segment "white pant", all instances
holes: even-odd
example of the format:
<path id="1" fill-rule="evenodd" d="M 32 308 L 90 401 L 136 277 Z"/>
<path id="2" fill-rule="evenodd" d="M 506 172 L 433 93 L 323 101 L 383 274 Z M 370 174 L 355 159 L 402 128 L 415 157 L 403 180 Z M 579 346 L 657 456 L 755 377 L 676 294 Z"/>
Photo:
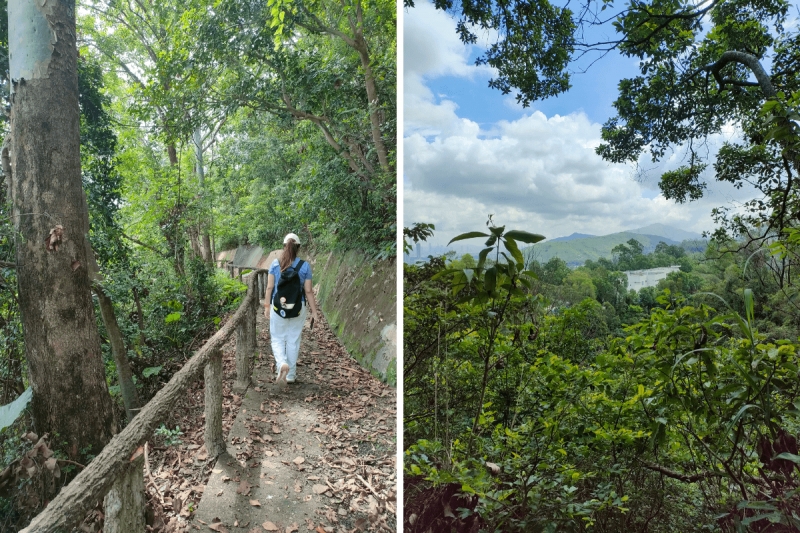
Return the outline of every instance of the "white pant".
<path id="1" fill-rule="evenodd" d="M 270 322 L 270 333 L 272 349 L 276 364 L 276 372 L 280 372 L 280 369 L 283 364 L 288 364 L 289 368 L 287 379 L 293 380 L 296 376 L 296 365 L 300 349 L 301 340 L 301 336 L 306 316 L 306 307 L 304 304 L 298 317 L 290 318 L 281 318 L 271 307 Z"/>

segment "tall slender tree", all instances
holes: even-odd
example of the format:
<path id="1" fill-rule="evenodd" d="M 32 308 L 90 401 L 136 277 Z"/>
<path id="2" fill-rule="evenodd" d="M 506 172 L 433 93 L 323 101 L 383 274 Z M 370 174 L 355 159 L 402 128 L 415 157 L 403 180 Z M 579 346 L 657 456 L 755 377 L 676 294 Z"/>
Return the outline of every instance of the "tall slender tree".
<path id="1" fill-rule="evenodd" d="M 37 431 L 55 434 L 58 443 L 66 443 L 68 453 L 74 457 L 85 451 L 97 453 L 110 438 L 115 429 L 111 400 L 108 392 L 91 297 L 88 269 L 90 255 L 88 210 L 81 179 L 75 4 L 74 0 L 10 0 L 8 4 L 11 98 L 10 186 L 16 242 L 19 300 L 24 329 L 26 354 L 33 393 L 32 410 Z"/>

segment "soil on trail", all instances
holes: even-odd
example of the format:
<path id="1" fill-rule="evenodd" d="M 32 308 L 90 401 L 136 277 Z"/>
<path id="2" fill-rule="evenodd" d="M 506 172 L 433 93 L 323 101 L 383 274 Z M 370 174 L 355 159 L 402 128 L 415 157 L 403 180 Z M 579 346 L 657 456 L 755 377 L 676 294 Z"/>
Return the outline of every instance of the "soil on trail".
<path id="1" fill-rule="evenodd" d="M 308 321 L 304 331 L 296 382 L 283 387 L 274 384 L 274 362 L 271 355 L 267 319 L 260 312 L 257 323 L 259 353 L 251 387 L 244 394 L 235 421 L 226 436 L 227 452 L 217 459 L 199 502 L 184 512 L 192 530 L 227 532 L 282 531 L 352 532 L 357 531 L 394 531 L 396 527 L 396 446 L 395 427 L 396 409 L 395 390 L 374 378 L 346 353 L 326 324 L 317 324 L 311 332 Z M 196 454 L 202 457 L 203 447 Z"/>

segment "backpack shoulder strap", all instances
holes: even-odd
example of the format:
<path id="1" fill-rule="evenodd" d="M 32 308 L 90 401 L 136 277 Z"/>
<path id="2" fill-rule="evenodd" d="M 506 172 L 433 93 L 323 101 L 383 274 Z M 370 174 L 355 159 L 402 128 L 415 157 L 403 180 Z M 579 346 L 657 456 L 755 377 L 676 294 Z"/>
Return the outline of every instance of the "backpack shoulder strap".
<path id="1" fill-rule="evenodd" d="M 304 260 L 300 259 L 299 259 L 296 267 L 295 268 L 298 274 L 304 263 Z"/>

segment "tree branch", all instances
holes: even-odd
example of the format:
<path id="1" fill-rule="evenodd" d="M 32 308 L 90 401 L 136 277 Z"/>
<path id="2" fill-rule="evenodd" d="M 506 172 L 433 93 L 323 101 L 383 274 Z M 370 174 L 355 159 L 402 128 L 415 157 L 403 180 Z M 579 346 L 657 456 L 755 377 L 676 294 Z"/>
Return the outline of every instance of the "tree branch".
<path id="1" fill-rule="evenodd" d="M 741 81 L 737 81 L 737 84 L 749 84 L 745 86 L 759 86 L 765 97 L 770 98 L 777 96 L 777 91 L 772 83 L 771 79 L 756 56 L 744 52 L 734 51 L 725 51 L 716 62 L 705 66 L 701 67 L 688 76 L 692 78 L 695 73 L 702 71 L 712 73 L 720 86 L 723 90 L 726 83 L 731 83 L 735 80 L 727 80 L 722 78 L 720 71 L 729 64 L 736 63 L 746 66 L 756 77 L 758 83 Z"/>
<path id="2" fill-rule="evenodd" d="M 724 474 L 715 472 L 704 472 L 692 475 L 681 474 L 666 467 L 653 463 L 642 461 L 643 466 L 648 469 L 662 474 L 667 477 L 688 483 L 693 483 L 704 479 L 716 477 L 724 477 Z"/>
<path id="3" fill-rule="evenodd" d="M 153 246 L 145 243 L 135 238 L 129 236 L 123 233 L 121 234 L 124 238 L 129 240 L 132 242 L 152 251 L 160 256 L 169 258 L 170 256 L 165 255 L 164 253 Z"/>

